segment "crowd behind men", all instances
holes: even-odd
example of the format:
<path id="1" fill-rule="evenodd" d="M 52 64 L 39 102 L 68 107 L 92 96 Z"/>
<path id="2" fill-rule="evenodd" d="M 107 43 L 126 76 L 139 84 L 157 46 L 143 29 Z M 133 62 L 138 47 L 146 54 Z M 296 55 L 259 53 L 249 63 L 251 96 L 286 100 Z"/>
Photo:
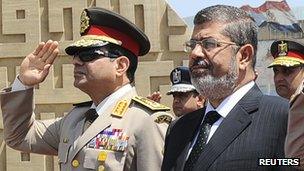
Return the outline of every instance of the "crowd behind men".
<path id="1" fill-rule="evenodd" d="M 149 39 L 139 28 L 123 17 L 111 11 L 96 7 L 85 9 L 81 16 L 81 39 L 72 44 L 65 49 L 66 53 L 73 57 L 75 86 L 90 96 L 92 101 L 76 104 L 69 114 L 61 118 L 43 121 L 35 120 L 33 105 L 34 86 L 44 81 L 58 54 L 58 43 L 52 40 L 40 43 L 36 49 L 23 60 L 19 74 L 12 86 L 1 93 L 1 107 L 3 115 L 5 142 L 11 147 L 21 151 L 52 155 L 58 155 L 61 170 L 137 170 L 141 171 L 156 170 L 168 171 L 173 170 L 203 170 L 295 170 L 295 167 L 278 165 L 268 166 L 259 166 L 258 162 L 260 158 L 279 159 L 287 157 L 301 158 L 300 167 L 304 168 L 304 113 L 303 81 L 304 47 L 301 43 L 290 40 L 277 40 L 270 46 L 274 61 L 269 67 L 273 68 L 276 91 L 282 98 L 263 94 L 255 82 L 256 76 L 255 69 L 258 39 L 257 40 L 258 29 L 254 20 L 244 11 L 234 6 L 218 5 L 203 9 L 197 13 L 194 19 L 194 27 L 190 40 L 185 43 L 189 56 L 189 68 L 178 67 L 171 72 L 170 77 L 172 86 L 168 94 L 173 94 L 173 108 L 187 103 L 174 105 L 178 98 L 185 98 L 185 88 L 194 99 L 200 96 L 207 100 L 205 105 L 197 105 L 195 109 L 179 111 L 174 109 L 174 113 L 181 117 L 171 122 L 175 118 L 167 112 L 167 107 L 137 95 L 136 90 L 132 86 L 139 56 L 147 54 L 150 49 Z M 286 99 L 290 100 L 290 111 L 289 105 Z"/>

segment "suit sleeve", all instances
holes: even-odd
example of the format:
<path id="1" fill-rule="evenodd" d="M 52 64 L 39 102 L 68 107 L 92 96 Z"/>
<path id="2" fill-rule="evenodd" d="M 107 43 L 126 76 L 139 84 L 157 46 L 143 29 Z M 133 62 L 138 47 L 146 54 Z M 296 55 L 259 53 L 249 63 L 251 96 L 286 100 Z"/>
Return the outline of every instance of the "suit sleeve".
<path id="1" fill-rule="evenodd" d="M 285 153 L 286 157 L 299 158 L 300 158 L 300 160 L 301 168 L 304 169 L 304 94 L 302 90 L 304 86 L 300 86 L 300 91 L 297 91 L 297 92 L 293 99 L 291 103 L 289 114 L 288 122 L 288 126 L 286 139 L 285 146 Z"/>
<path id="2" fill-rule="evenodd" d="M 34 111 L 33 88 L 25 90 L 12 92 L 10 91 L 1 93 L 1 106 L 3 118 L 4 132 L 4 137 L 7 145 L 14 149 L 22 151 L 42 154 L 53 155 L 57 155 L 57 151 L 60 137 L 60 128 L 61 120 L 57 119 L 41 121 L 36 121 Z"/>

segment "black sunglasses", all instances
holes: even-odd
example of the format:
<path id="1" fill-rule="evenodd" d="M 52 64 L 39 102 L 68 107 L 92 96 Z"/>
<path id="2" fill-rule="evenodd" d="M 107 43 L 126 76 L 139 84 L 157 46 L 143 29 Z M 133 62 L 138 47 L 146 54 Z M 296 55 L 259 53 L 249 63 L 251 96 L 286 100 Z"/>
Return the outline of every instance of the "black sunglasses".
<path id="1" fill-rule="evenodd" d="M 94 60 L 97 59 L 105 57 L 112 58 L 116 58 L 120 56 L 120 55 L 108 52 L 109 51 L 98 49 L 92 49 L 88 50 L 79 52 L 74 55 L 74 59 L 75 57 L 79 57 L 79 59 L 83 62 L 89 62 Z"/>

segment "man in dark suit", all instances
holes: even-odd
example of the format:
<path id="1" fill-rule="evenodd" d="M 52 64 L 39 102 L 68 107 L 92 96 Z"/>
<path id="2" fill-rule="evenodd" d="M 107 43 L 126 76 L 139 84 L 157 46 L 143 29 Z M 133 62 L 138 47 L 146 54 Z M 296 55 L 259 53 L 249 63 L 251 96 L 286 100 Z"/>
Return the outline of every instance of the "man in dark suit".
<path id="1" fill-rule="evenodd" d="M 235 170 L 240 171 L 255 170 L 286 170 L 293 169 L 281 162 L 280 158 L 284 158 L 284 143 L 286 132 L 288 109 L 288 102 L 282 98 L 263 95 L 254 81 L 256 76 L 254 69 L 256 61 L 257 41 L 257 27 L 253 19 L 244 11 L 235 7 L 220 5 L 206 8 L 198 12 L 194 19 L 194 28 L 190 41 L 185 43 L 186 49 L 189 53 L 189 66 L 191 73 L 192 82 L 200 94 L 204 95 L 208 101 L 205 108 L 190 113 L 175 121 L 168 129 L 165 144 L 164 159 L 162 165 L 162 171 L 179 170 L 209 171 Z M 272 161 L 267 163 L 263 161 Z"/>

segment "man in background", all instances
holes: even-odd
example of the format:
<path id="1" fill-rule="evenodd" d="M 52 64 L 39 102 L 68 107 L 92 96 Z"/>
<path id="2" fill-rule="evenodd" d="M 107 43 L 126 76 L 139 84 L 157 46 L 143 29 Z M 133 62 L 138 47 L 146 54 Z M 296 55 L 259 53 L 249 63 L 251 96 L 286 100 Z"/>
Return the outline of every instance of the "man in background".
<path id="1" fill-rule="evenodd" d="M 172 70 L 170 74 L 170 80 L 172 84 L 170 91 L 167 92 L 167 95 L 172 95 L 173 97 L 173 101 L 172 106 L 174 113 L 177 117 L 179 117 L 196 110 L 201 108 L 204 106 L 205 100 L 203 96 L 199 95 L 194 86 L 192 85 L 191 81 L 189 68 L 187 67 L 180 66 Z"/>
<path id="2" fill-rule="evenodd" d="M 194 86 L 192 85 L 190 76 L 190 72 L 188 67 L 180 66 L 171 71 L 170 76 L 170 80 L 172 85 L 170 90 L 166 93 L 173 96 L 172 109 L 174 113 L 177 117 L 179 117 L 196 110 L 201 108 L 204 106 L 205 100 L 203 96 L 199 95 Z M 161 96 L 160 92 L 155 92 L 153 93 L 146 98 L 148 98 L 157 102 L 160 102 Z"/>
<path id="3" fill-rule="evenodd" d="M 285 145 L 285 153 L 286 157 L 291 158 L 300 158 L 300 168 L 304 170 L 304 96 L 303 91 L 304 67 L 304 45 L 301 43 L 294 40 L 277 40 L 272 43 L 271 48 L 271 53 L 275 60 L 269 65 L 269 68 L 273 68 L 274 74 L 274 80 L 277 93 L 282 97 L 288 99 L 290 102 L 290 107 L 286 140 Z"/>

